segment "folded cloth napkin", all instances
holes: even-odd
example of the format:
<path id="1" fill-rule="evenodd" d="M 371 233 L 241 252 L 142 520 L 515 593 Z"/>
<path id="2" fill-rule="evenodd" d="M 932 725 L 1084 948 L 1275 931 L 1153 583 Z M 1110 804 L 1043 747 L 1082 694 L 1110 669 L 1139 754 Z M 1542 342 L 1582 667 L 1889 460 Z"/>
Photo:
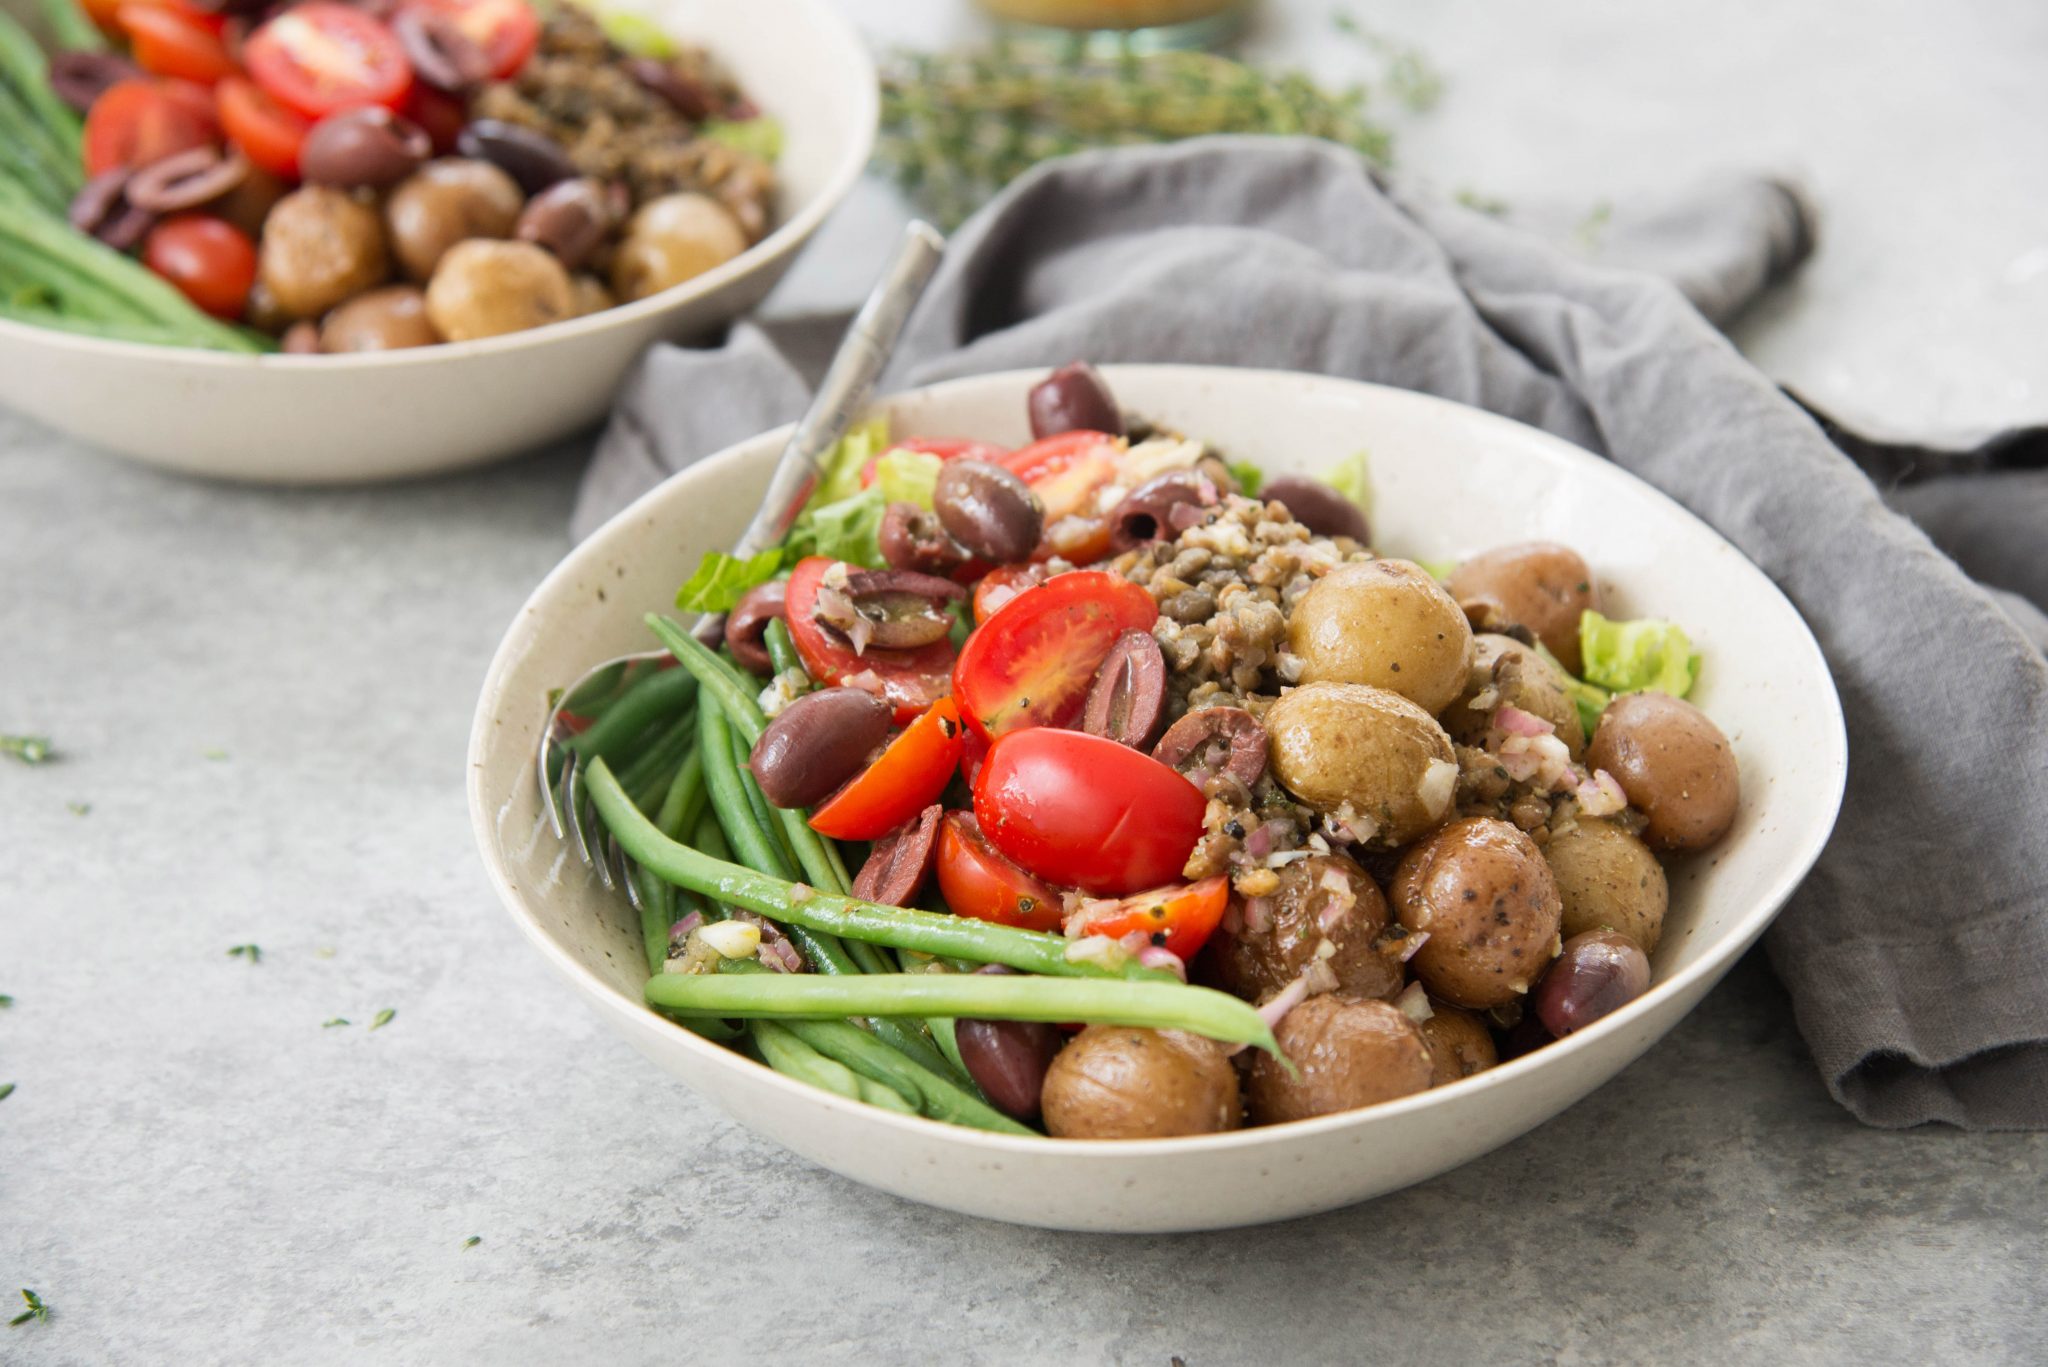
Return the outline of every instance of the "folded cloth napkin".
<path id="1" fill-rule="evenodd" d="M 2009 614 L 1901 515 L 1807 415 L 1735 352 L 1701 313 L 1724 319 L 1803 255 L 1809 221 L 1795 195 L 1768 180 L 1727 182 L 1710 195 L 1606 229 L 1637 269 L 1586 264 L 1487 216 L 1385 185 L 1353 154 L 1312 141 L 1214 139 L 1069 157 L 1022 178 L 959 232 L 885 379 L 885 388 L 1071 360 L 1213 363 L 1319 371 L 1421 390 L 1516 417 L 1604 455 L 1683 502 L 1743 549 L 1799 606 L 1831 663 L 1847 715 L 1852 768 L 1838 830 L 1819 864 L 1769 933 L 1769 951 L 1829 1089 L 1865 1122 L 1895 1128 L 1935 1120 L 1981 1129 L 2048 1128 L 2048 677 L 2048 664 Z M 574 526 L 583 533 L 663 475 L 739 436 L 797 417 L 806 393 L 800 372 L 756 329 L 741 326 L 722 349 L 652 351 L 629 384 L 584 487 Z"/>

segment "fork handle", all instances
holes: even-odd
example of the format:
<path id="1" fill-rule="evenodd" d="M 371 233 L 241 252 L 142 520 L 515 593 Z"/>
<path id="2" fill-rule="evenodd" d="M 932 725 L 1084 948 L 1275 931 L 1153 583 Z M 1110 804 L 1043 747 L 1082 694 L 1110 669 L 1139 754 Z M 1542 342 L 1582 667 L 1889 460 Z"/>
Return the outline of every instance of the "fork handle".
<path id="1" fill-rule="evenodd" d="M 734 547 L 733 554 L 744 559 L 781 542 L 820 480 L 819 458 L 845 435 L 861 408 L 866 404 L 913 308 L 938 266 L 945 244 L 940 232 L 921 220 L 912 220 L 905 228 L 896 251 L 842 339 L 817 392 L 780 455 L 759 508 Z M 707 645 L 715 645 L 722 635 L 724 614 L 705 614 L 692 633 Z"/>

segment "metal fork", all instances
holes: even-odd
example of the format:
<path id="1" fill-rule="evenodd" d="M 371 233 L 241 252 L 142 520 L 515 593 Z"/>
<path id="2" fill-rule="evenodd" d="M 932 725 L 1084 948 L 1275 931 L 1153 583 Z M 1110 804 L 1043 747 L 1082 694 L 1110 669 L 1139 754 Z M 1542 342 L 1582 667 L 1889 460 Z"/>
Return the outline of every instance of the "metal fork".
<path id="1" fill-rule="evenodd" d="M 892 258 L 845 334 L 817 393 L 780 454 L 758 510 L 732 549 L 742 559 L 781 542 L 817 484 L 819 457 L 844 435 L 869 397 L 911 311 L 938 266 L 945 239 L 931 226 L 915 219 L 907 225 Z M 627 857 L 603 828 L 587 799 L 577 752 L 564 744 L 572 733 L 564 717 L 605 698 L 618 696 L 669 657 L 665 650 L 623 655 L 593 666 L 554 699 L 547 714 L 536 756 L 536 776 L 555 838 L 569 840 L 584 863 L 594 868 L 607 890 L 623 884 L 636 911 L 642 903 Z M 707 613 L 692 628 L 697 639 L 715 647 L 722 638 L 724 613 Z"/>

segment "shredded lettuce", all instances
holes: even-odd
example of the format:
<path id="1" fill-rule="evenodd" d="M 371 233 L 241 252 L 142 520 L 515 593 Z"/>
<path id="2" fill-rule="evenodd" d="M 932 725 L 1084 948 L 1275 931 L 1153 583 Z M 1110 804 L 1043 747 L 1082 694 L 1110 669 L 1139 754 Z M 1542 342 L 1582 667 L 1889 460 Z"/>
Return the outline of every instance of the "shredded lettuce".
<path id="1" fill-rule="evenodd" d="M 1612 694 L 1607 690 L 1576 677 L 1539 641 L 1533 646 L 1537 653 L 1554 667 L 1557 675 L 1563 682 L 1564 691 L 1576 707 L 1585 733 L 1589 738 L 1595 729 L 1600 715 L 1611 700 Z"/>
<path id="2" fill-rule="evenodd" d="M 1447 581 L 1460 562 L 1453 560 L 1434 560 L 1417 558 L 1414 562 L 1433 578 L 1440 582 Z"/>
<path id="3" fill-rule="evenodd" d="M 763 114 L 753 118 L 735 121 L 711 120 L 698 127 L 699 135 L 770 163 L 777 161 L 782 153 L 783 131 L 778 121 Z"/>
<path id="4" fill-rule="evenodd" d="M 1691 691 L 1700 662 L 1685 631 L 1674 623 L 1659 619 L 1611 620 L 1589 609 L 1580 618 L 1580 640 L 1585 680 L 1614 692 L 1654 690 L 1681 697 Z"/>
<path id="5" fill-rule="evenodd" d="M 781 548 L 774 548 L 749 558 L 742 558 L 718 552 L 707 553 L 690 579 L 677 591 L 676 604 L 681 610 L 701 612 L 729 612 L 748 590 L 773 578 L 782 566 L 784 553 Z"/>
<path id="6" fill-rule="evenodd" d="M 861 493 L 860 474 L 867 463 L 886 449 L 890 441 L 887 417 L 875 417 L 854 424 L 843 437 L 819 459 L 820 479 L 806 506 L 813 510 Z"/>
<path id="7" fill-rule="evenodd" d="M 888 503 L 877 486 L 829 503 L 808 507 L 795 524 L 786 543 L 790 564 L 806 556 L 821 555 L 873 570 L 886 567 L 878 546 L 878 531 Z"/>
<path id="8" fill-rule="evenodd" d="M 1321 476 L 1322 481 L 1356 504 L 1370 523 L 1373 513 L 1373 494 L 1371 484 L 1368 452 L 1361 450 L 1329 467 Z"/>
<path id="9" fill-rule="evenodd" d="M 877 476 L 873 487 L 881 491 L 885 502 L 912 502 L 927 510 L 933 508 L 933 493 L 942 462 L 937 455 L 900 448 L 887 451 L 876 461 Z"/>
<path id="10" fill-rule="evenodd" d="M 1227 464 L 1228 471 L 1238 483 L 1243 493 L 1249 497 L 1257 497 L 1263 486 L 1265 477 L 1262 469 L 1251 461 L 1234 461 Z"/>
<path id="11" fill-rule="evenodd" d="M 597 16 L 600 26 L 608 40 L 629 55 L 667 59 L 675 56 L 678 51 L 677 43 L 658 25 L 643 16 L 619 11 L 598 11 Z"/>

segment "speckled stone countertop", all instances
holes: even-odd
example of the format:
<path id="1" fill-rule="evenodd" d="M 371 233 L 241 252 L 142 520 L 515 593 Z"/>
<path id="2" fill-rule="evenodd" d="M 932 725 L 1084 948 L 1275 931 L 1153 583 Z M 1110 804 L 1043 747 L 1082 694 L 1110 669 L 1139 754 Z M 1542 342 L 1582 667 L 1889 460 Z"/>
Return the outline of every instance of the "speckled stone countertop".
<path id="1" fill-rule="evenodd" d="M 2038 1362 L 2048 1334 L 2048 1136 L 1865 1130 L 1827 1099 L 1762 959 L 1752 955 L 1678 1030 L 1612 1084 L 1522 1140 L 1438 1180 L 1348 1211 L 1249 1232 L 1136 1239 L 1067 1235 L 977 1223 L 861 1189 L 755 1139 L 633 1054 L 547 973 L 495 904 L 469 839 L 461 775 L 470 710 L 492 647 L 525 593 L 559 557 L 579 457 L 566 447 L 461 478 L 361 492 L 281 493 L 202 484 L 139 470 L 0 413 L 0 730 L 48 732 L 61 756 L 36 770 L 0 759 L 0 1048 L 0 1272 L 0 1296 L 35 1287 L 52 1317 L 0 1333 L 0 1362 L 56 1363 L 1183 1362 Z M 1602 128 L 1631 91 L 1541 70 L 1575 35 L 1608 34 L 1594 61 L 1683 94 L 1739 48 L 1757 60 L 1743 109 L 1812 112 L 1819 150 L 1851 137 L 1842 92 L 1885 79 L 1935 139 L 1890 139 L 1883 107 L 1822 179 L 1859 210 L 1912 190 L 1982 172 L 1987 202 L 1942 243 L 1914 238 L 1929 216 L 1857 227 L 1844 206 L 1843 252 L 1744 336 L 1796 376 L 1860 367 L 1853 389 L 1908 424 L 1985 425 L 2040 413 L 2048 340 L 2010 331 L 2012 300 L 1955 289 L 1934 328 L 1913 301 L 1939 282 L 1998 279 L 2021 232 L 2048 238 L 2048 193 L 2038 175 L 2000 177 L 2042 123 L 2039 80 L 2018 78 L 2048 31 L 2019 5 L 1984 4 L 1941 21 L 1903 3 L 1859 9 L 1859 36 L 1755 1 L 1659 8 L 1676 39 L 1627 6 L 1579 0 L 1541 8 L 1387 0 L 1380 23 L 1426 44 L 1455 81 L 1441 118 L 1472 128 L 1514 91 L 1552 90 L 1541 119 Z M 793 310 L 864 280 L 895 211 L 873 192 L 851 207 L 781 298 Z M 1597 156 L 1523 120 L 1518 147 L 1471 145 L 1447 183 L 1500 169 L 1499 194 L 1548 176 L 1591 190 Z M 1688 149 L 1740 161 L 1750 123 L 1721 136 L 1701 104 Z M 1834 82 L 1802 73 L 1801 54 L 1855 62 Z M 1896 307 L 1845 299 L 1854 279 Z M 1913 87 L 1913 71 L 1954 77 L 1939 91 Z M 1439 124 L 1413 150 L 1458 142 Z"/>

